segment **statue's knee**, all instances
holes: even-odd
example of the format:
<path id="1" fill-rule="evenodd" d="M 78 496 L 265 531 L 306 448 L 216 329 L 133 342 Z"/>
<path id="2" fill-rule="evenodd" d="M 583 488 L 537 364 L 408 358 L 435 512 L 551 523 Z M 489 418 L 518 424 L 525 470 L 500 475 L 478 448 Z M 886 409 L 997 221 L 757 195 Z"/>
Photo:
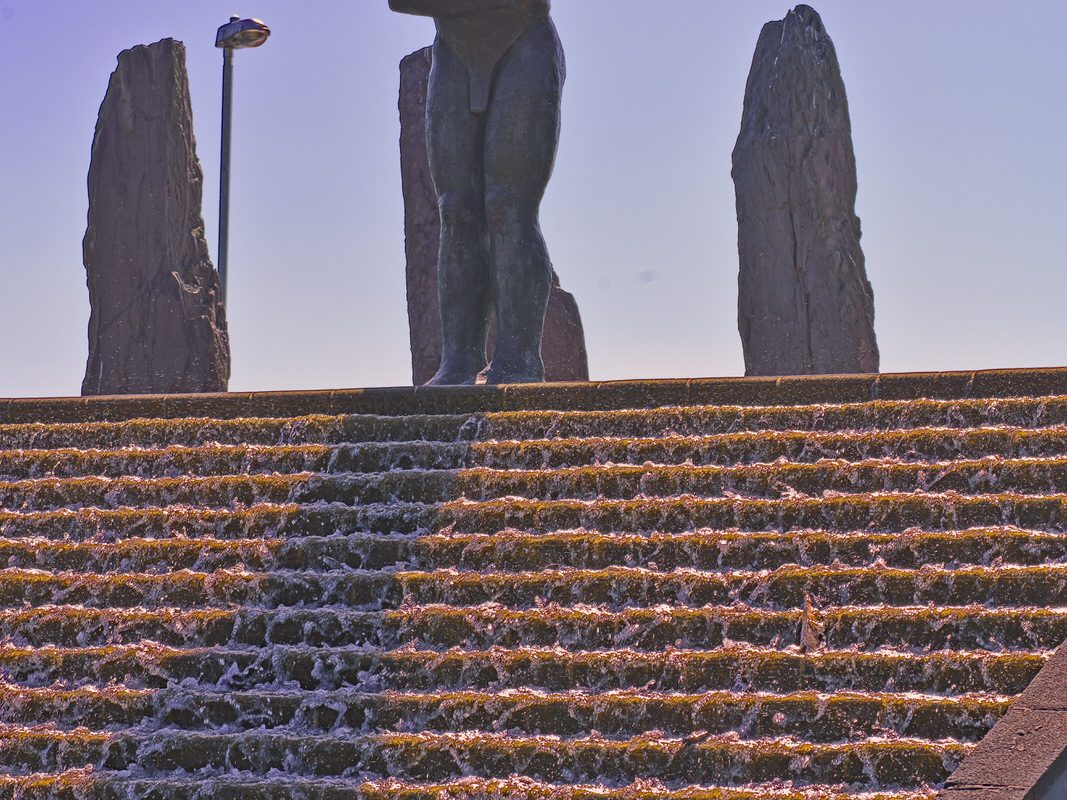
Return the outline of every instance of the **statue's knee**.
<path id="1" fill-rule="evenodd" d="M 438 195 L 438 207 L 442 224 L 446 229 L 461 230 L 471 227 L 476 224 L 478 218 L 476 200 L 467 194 L 459 192 L 445 192 Z"/>
<path id="2" fill-rule="evenodd" d="M 517 193 L 509 187 L 489 187 L 486 193 L 485 202 L 487 225 L 491 234 L 499 234 L 503 235 L 519 233 L 524 226 L 534 223 L 534 217 L 525 207 L 529 204 L 524 203 Z"/>

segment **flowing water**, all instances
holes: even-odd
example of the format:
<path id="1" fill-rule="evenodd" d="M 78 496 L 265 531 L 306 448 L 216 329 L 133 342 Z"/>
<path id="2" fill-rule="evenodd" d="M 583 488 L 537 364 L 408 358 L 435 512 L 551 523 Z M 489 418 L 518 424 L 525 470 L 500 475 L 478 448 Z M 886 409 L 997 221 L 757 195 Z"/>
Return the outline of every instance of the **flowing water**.
<path id="1" fill-rule="evenodd" d="M 281 800 L 519 798 L 530 800 L 929 800 L 1067 637 L 1067 396 L 1027 399 L 883 402 L 783 407 L 732 406 L 385 417 L 369 415 L 0 425 L 0 798 L 84 800 Z"/>

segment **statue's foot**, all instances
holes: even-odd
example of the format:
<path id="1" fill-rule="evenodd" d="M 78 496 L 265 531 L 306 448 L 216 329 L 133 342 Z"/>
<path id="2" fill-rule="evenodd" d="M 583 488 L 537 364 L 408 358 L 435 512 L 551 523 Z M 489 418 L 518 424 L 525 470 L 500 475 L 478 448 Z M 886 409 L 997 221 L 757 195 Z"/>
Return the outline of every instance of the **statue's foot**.
<path id="1" fill-rule="evenodd" d="M 484 367 L 476 369 L 472 372 L 468 369 L 458 369 L 442 366 L 432 378 L 424 385 L 431 386 L 446 386 L 473 385 L 477 383 L 478 378 Z"/>
<path id="2" fill-rule="evenodd" d="M 540 383 L 545 382 L 544 367 L 540 364 L 517 367 L 498 366 L 492 363 L 486 374 L 485 384 L 491 385 L 533 383 Z"/>

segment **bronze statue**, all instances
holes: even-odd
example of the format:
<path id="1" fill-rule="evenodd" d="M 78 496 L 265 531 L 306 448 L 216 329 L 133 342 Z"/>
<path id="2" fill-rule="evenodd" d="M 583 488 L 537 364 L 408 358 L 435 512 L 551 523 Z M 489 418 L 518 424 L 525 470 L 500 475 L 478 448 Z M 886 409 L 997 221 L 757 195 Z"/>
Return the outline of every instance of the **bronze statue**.
<path id="1" fill-rule="evenodd" d="M 472 384 L 486 367 L 486 341 L 492 309 L 496 309 L 497 333 L 494 355 L 485 380 L 491 384 L 544 381 L 544 369 L 540 352 L 545 312 L 549 296 L 552 268 L 538 221 L 539 206 L 553 168 L 560 128 L 560 102 L 565 73 L 563 51 L 549 13 L 550 0 L 390 0 L 390 8 L 397 12 L 434 17 L 437 28 L 427 102 L 428 153 L 441 219 L 441 245 L 438 264 L 443 346 L 440 366 L 430 385 Z"/>

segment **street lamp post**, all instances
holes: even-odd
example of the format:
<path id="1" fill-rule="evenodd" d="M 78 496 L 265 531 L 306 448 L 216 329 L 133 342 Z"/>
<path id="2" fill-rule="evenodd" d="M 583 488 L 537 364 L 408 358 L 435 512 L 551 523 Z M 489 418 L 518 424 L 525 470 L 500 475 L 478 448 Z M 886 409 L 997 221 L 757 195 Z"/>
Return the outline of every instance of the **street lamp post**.
<path id="1" fill-rule="evenodd" d="M 236 49 L 258 47 L 265 43 L 270 34 L 270 28 L 260 20 L 252 18 L 248 19 L 232 16 L 229 22 L 218 28 L 215 47 L 223 49 L 222 122 L 220 171 L 218 269 L 222 299 L 225 303 L 226 295 L 229 230 L 229 204 L 233 82 L 233 54 Z"/>

